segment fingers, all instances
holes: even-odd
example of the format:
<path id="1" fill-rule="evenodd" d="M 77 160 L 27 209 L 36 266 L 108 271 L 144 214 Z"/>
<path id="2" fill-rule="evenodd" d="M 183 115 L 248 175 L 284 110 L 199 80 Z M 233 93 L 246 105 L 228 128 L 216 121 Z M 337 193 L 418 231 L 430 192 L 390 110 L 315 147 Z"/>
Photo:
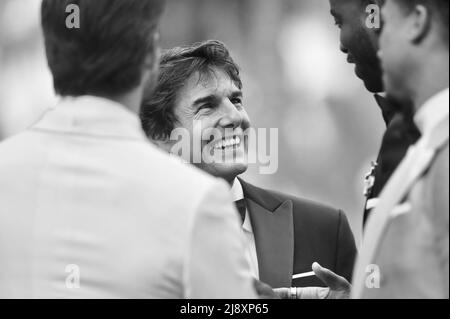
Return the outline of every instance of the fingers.
<path id="1" fill-rule="evenodd" d="M 302 287 L 304 288 L 297 287 L 296 290 L 296 299 L 327 299 L 330 294 L 330 289 L 328 288 L 316 287 Z M 274 289 L 275 294 L 280 298 L 283 299 L 291 299 L 291 293 L 290 288 L 276 288 L 278 289 Z"/>
<path id="2" fill-rule="evenodd" d="M 276 288 L 278 289 L 273 289 L 274 293 L 279 297 L 277 298 L 284 299 L 290 299 L 290 289 L 288 288 Z"/>
<path id="3" fill-rule="evenodd" d="M 330 288 L 314 287 L 306 287 L 302 288 L 297 288 L 297 299 L 326 299 L 328 296 L 330 292 Z"/>
<path id="4" fill-rule="evenodd" d="M 312 268 L 316 276 L 323 282 L 332 290 L 346 290 L 350 289 L 350 284 L 345 278 L 338 275 L 334 273 L 328 269 L 321 266 L 317 263 L 315 263 L 317 262 L 313 263 Z"/>
<path id="5" fill-rule="evenodd" d="M 254 286 L 256 291 L 258 295 L 261 299 L 275 299 L 279 298 L 274 291 L 270 286 L 260 281 L 255 279 L 254 282 Z"/>

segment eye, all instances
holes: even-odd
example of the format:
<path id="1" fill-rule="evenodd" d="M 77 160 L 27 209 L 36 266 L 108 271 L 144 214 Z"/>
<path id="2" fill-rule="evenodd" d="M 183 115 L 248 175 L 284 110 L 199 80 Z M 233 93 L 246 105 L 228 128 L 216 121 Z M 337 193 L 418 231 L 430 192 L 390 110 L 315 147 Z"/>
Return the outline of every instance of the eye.
<path id="1" fill-rule="evenodd" d="M 198 107 L 197 112 L 197 113 L 202 111 L 206 112 L 209 111 L 215 107 L 210 103 L 205 103 L 207 104 L 202 104 L 202 105 Z"/>
<path id="2" fill-rule="evenodd" d="M 233 98 L 230 100 L 233 104 L 238 105 L 242 105 L 243 102 L 241 97 L 237 97 Z"/>

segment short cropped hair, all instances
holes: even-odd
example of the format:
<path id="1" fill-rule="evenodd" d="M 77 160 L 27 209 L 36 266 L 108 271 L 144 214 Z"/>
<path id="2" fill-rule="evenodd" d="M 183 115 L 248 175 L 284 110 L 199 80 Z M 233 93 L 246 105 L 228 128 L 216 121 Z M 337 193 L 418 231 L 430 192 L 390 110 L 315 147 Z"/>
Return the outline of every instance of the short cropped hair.
<path id="1" fill-rule="evenodd" d="M 432 19 L 439 22 L 442 35 L 442 38 L 448 46 L 449 40 L 449 0 L 392 0 L 397 2 L 400 6 L 409 11 L 413 9 L 416 5 L 421 4 L 429 8 L 432 15 Z"/>
<path id="2" fill-rule="evenodd" d="M 175 113 L 175 104 L 177 100 L 177 95 L 192 75 L 198 72 L 200 76 L 200 81 L 203 76 L 212 75 L 216 69 L 224 71 L 236 85 L 240 89 L 242 89 L 242 82 L 240 78 L 240 73 L 238 65 L 232 59 L 228 50 L 225 45 L 221 42 L 213 40 L 186 46 L 173 48 L 164 52 L 161 57 L 159 76 L 156 87 L 148 90 L 148 93 L 144 93 L 144 97 L 140 114 L 143 128 L 147 135 L 154 140 L 164 140 L 170 137 L 172 131 L 178 122 Z"/>
<path id="3" fill-rule="evenodd" d="M 56 93 L 63 96 L 78 96 L 88 94 L 106 96 L 124 94 L 138 86 L 141 82 L 146 60 L 154 52 L 157 45 L 155 41 L 158 21 L 164 8 L 165 0 L 43 0 L 41 7 L 41 21 L 45 43 L 48 64 L 52 74 Z M 78 5 L 80 23 L 79 28 L 70 28 L 65 24 L 70 12 L 65 12 L 69 5 Z M 156 56 L 153 61 L 157 63 Z"/>

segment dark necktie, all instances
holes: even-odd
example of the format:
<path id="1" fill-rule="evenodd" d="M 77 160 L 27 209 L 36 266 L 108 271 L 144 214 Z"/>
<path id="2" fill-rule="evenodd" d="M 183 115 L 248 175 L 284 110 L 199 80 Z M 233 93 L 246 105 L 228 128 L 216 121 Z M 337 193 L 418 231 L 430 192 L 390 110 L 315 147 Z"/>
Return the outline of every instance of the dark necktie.
<path id="1" fill-rule="evenodd" d="M 238 211 L 240 215 L 242 220 L 242 224 L 244 223 L 246 212 L 246 206 L 245 199 L 242 199 L 234 202 Z"/>

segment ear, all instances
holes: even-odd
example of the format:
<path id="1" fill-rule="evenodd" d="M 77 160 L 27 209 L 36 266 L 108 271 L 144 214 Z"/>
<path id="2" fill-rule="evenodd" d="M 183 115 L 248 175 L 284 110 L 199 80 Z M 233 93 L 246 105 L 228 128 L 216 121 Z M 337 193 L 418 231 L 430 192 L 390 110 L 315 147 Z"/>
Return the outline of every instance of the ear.
<path id="1" fill-rule="evenodd" d="M 408 19 L 410 19 L 409 22 L 407 34 L 409 40 L 414 43 L 419 43 L 426 37 L 430 30 L 431 24 L 431 12 L 426 6 L 422 5 L 416 5 L 409 15 Z"/>

